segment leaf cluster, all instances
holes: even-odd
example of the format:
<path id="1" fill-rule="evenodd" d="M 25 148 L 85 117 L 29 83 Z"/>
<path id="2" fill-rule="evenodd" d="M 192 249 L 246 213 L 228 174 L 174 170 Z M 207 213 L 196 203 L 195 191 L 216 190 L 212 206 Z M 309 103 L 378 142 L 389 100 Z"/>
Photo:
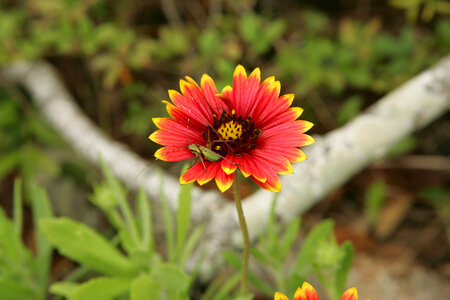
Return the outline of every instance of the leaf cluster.
<path id="1" fill-rule="evenodd" d="M 346 241 L 342 245 L 338 245 L 333 233 L 334 222 L 330 220 L 325 220 L 316 225 L 306 236 L 302 241 L 298 250 L 295 244 L 299 235 L 301 226 L 300 218 L 294 218 L 283 231 L 282 226 L 276 219 L 275 211 L 276 199 L 273 200 L 267 232 L 261 236 L 258 244 L 251 249 L 252 256 L 263 266 L 264 272 L 250 272 L 249 280 L 258 290 L 270 297 L 273 295 L 273 289 L 293 295 L 300 284 L 308 279 L 313 273 L 328 291 L 331 299 L 338 299 L 346 287 L 346 280 L 354 255 L 354 251 L 350 242 Z M 223 254 L 227 262 L 239 270 L 242 265 L 239 256 L 230 251 L 225 251 Z"/>

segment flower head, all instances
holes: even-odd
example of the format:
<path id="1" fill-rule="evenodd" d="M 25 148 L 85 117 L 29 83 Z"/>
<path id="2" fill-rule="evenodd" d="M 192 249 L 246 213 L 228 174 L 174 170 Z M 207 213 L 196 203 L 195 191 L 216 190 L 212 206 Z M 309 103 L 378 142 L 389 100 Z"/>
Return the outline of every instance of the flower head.
<path id="1" fill-rule="evenodd" d="M 280 191 L 281 183 L 278 174 L 289 174 L 293 172 L 292 163 L 307 159 L 304 153 L 297 148 L 308 145 L 314 142 L 313 138 L 304 133 L 312 127 L 312 123 L 297 119 L 303 111 L 300 107 L 290 107 L 295 96 L 291 94 L 280 96 L 280 83 L 271 76 L 261 83 L 259 67 L 248 76 L 240 64 L 235 70 L 233 77 L 233 86 L 226 86 L 219 95 L 213 80 L 206 74 L 202 76 L 200 86 L 190 77 L 180 81 L 181 93 L 169 89 L 169 96 L 173 103 L 163 101 L 166 105 L 167 110 L 172 118 L 153 118 L 154 122 L 159 129 L 148 136 L 151 140 L 164 146 L 155 152 L 155 157 L 167 161 L 176 161 L 197 157 L 198 161 L 180 177 L 180 182 L 184 184 L 197 181 L 201 186 L 214 178 L 219 189 L 223 192 L 231 187 L 234 177 L 234 172 L 239 168 L 243 175 L 250 178 L 261 187 L 274 192 Z"/>
<path id="2" fill-rule="evenodd" d="M 301 288 L 299 287 L 295 292 L 293 300 L 319 300 L 318 294 L 317 293 L 313 287 L 308 283 L 304 282 Z M 342 294 L 341 300 L 357 300 L 358 296 L 357 295 L 357 291 L 355 287 L 349 289 Z M 283 294 L 279 292 L 275 292 L 274 299 L 275 300 L 289 300 L 289 298 Z"/>

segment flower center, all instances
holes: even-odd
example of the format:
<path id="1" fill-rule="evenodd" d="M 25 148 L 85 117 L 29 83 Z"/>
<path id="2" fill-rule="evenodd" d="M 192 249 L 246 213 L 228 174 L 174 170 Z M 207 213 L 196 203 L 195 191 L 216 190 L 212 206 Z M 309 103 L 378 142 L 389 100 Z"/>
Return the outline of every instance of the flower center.
<path id="1" fill-rule="evenodd" d="M 245 118 L 236 116 L 234 109 L 230 115 L 225 110 L 219 118 L 214 114 L 214 123 L 213 127 L 207 125 L 207 128 L 203 135 L 206 141 L 206 147 L 219 154 L 225 156 L 229 153 L 233 153 L 236 155 L 240 155 L 248 152 L 256 147 L 256 139 L 261 135 L 261 130 L 255 127 L 250 117 Z"/>
<path id="2" fill-rule="evenodd" d="M 231 121 L 221 124 L 219 128 L 217 130 L 218 134 L 221 136 L 223 140 L 235 140 L 240 138 L 242 134 L 242 125 L 234 120 L 231 120 Z"/>

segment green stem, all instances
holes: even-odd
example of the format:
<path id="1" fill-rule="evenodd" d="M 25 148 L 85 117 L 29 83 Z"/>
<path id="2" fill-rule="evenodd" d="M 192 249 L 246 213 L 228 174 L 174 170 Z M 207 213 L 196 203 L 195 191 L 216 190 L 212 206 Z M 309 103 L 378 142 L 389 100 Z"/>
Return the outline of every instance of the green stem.
<path id="1" fill-rule="evenodd" d="M 234 199 L 236 207 L 243 236 L 243 244 L 242 273 L 242 277 L 240 294 L 243 295 L 247 293 L 248 273 L 249 249 L 250 244 L 249 241 L 249 237 L 247 225 L 245 219 L 244 213 L 242 207 L 242 203 L 240 197 L 239 183 L 238 174 L 235 174 L 235 181 L 233 185 Z"/>

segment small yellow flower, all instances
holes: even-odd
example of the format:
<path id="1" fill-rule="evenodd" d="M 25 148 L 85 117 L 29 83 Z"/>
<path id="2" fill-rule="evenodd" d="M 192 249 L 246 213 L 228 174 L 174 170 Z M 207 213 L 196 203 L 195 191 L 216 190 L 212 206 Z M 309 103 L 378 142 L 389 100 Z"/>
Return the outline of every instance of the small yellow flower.
<path id="1" fill-rule="evenodd" d="M 305 282 L 304 282 L 301 288 L 299 287 L 296 291 L 293 300 L 319 300 L 319 297 L 316 291 L 309 283 Z M 349 289 L 342 294 L 341 300 L 357 300 L 358 296 L 357 295 L 357 289 L 354 287 Z M 275 300 L 289 300 L 289 298 L 285 295 L 284 294 L 279 292 L 275 292 L 274 299 Z"/>

